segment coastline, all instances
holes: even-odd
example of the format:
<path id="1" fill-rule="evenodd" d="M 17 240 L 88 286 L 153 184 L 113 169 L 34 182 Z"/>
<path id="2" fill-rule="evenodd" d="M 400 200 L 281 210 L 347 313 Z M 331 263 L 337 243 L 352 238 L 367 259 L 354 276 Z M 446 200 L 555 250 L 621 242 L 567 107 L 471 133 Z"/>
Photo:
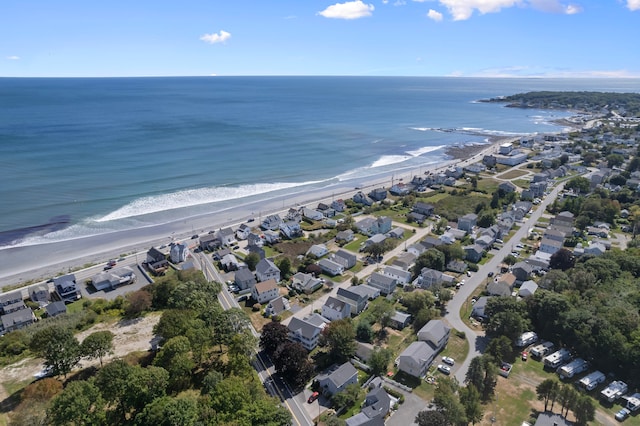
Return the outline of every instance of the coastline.
<path id="1" fill-rule="evenodd" d="M 200 234 L 226 227 L 236 227 L 253 217 L 259 223 L 260 218 L 275 213 L 284 214 L 292 207 L 308 206 L 340 198 L 351 198 L 357 191 L 356 186 L 364 191 L 380 186 L 389 186 L 393 179 L 409 182 L 414 175 L 430 172 L 436 172 L 453 164 L 463 166 L 481 160 L 483 155 L 496 151 L 498 145 L 508 140 L 515 140 L 519 138 L 499 136 L 489 138 L 486 144 L 451 146 L 444 151 L 451 159 L 438 164 L 430 164 L 398 173 L 391 173 L 369 178 L 365 183 L 360 179 L 347 180 L 315 191 L 307 192 L 303 191 L 289 195 L 278 196 L 268 200 L 236 205 L 230 208 L 164 224 L 64 241 L 28 246 L 20 246 L 3 249 L 0 261 L 0 273 L 1 287 L 37 282 L 71 271 L 81 269 L 85 265 L 91 265 L 103 262 L 111 258 L 144 253 L 153 246 L 158 246 L 174 240 L 188 240 L 194 234 Z"/>

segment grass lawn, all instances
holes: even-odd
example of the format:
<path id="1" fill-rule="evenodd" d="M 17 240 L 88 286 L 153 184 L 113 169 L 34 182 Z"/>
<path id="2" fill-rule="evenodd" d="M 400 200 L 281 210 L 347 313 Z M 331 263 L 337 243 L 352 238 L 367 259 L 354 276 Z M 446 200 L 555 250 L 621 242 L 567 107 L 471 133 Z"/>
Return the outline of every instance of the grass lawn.
<path id="1" fill-rule="evenodd" d="M 417 199 L 416 198 L 416 202 L 420 201 L 421 202 L 430 203 L 432 204 L 437 202 L 449 196 L 449 194 L 445 192 L 441 193 L 440 194 L 439 192 L 432 195 L 425 197 L 421 197 Z"/>
<path id="2" fill-rule="evenodd" d="M 498 176 L 499 178 L 504 179 L 514 179 L 520 177 L 529 173 L 528 171 L 525 171 L 517 169 L 513 169 L 511 170 L 506 172 Z"/>
<path id="3" fill-rule="evenodd" d="M 346 250 L 356 253 L 359 251 L 360 245 L 369 237 L 359 234 L 355 234 L 354 236 L 354 240 L 342 247 Z"/>
<path id="4" fill-rule="evenodd" d="M 529 180 L 523 179 L 516 179 L 511 181 L 512 183 L 521 188 L 525 189 L 529 188 L 530 182 Z"/>
<path id="5" fill-rule="evenodd" d="M 460 361 L 461 362 L 466 358 L 469 351 L 469 343 L 465 337 L 458 337 L 454 328 L 451 332 L 450 337 L 445 349 L 439 354 L 440 358 L 446 356 L 453 358 L 456 362 Z M 437 359 L 434 363 L 436 364 Z"/>
<path id="6" fill-rule="evenodd" d="M 460 217 L 466 214 L 474 212 L 476 206 L 481 202 L 487 202 L 490 197 L 489 195 L 474 193 L 465 196 L 459 195 L 449 195 L 434 203 L 435 211 L 442 216 L 450 219 Z"/>
<path id="7" fill-rule="evenodd" d="M 378 210 L 374 212 L 375 216 L 378 217 L 384 216 L 389 217 L 394 221 L 403 223 L 407 223 L 406 215 L 410 212 L 410 208 L 406 208 L 399 204 L 398 207 L 394 206 L 382 210 Z"/>

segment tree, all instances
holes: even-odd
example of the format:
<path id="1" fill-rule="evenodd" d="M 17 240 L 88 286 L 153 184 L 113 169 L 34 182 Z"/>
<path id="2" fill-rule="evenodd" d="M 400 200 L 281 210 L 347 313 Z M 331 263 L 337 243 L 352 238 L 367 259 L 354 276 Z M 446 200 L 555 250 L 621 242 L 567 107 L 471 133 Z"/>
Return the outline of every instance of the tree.
<path id="1" fill-rule="evenodd" d="M 281 261 L 279 262 L 278 267 L 280 270 L 282 279 L 286 279 L 290 276 L 291 270 L 291 262 L 288 257 L 283 257 Z"/>
<path id="2" fill-rule="evenodd" d="M 135 317 L 141 314 L 141 313 L 150 309 L 152 305 L 152 297 L 151 293 L 145 290 L 139 290 L 134 292 L 128 293 L 125 297 L 127 301 L 125 308 L 125 316 L 130 317 Z"/>
<path id="3" fill-rule="evenodd" d="M 416 260 L 414 267 L 414 276 L 417 277 L 421 272 L 423 268 L 427 268 L 432 269 L 439 271 L 444 271 L 445 265 L 445 255 L 440 251 L 434 248 L 432 248 L 427 250 L 419 256 Z"/>
<path id="4" fill-rule="evenodd" d="M 345 362 L 353 356 L 356 350 L 355 331 L 351 318 L 346 318 L 337 321 L 333 321 L 326 326 L 322 333 L 329 348 L 329 355 L 332 361 L 340 364 Z"/>
<path id="5" fill-rule="evenodd" d="M 313 373 L 313 366 L 308 357 L 308 353 L 299 343 L 288 341 L 278 347 L 272 358 L 276 371 L 282 375 L 285 380 L 296 387 L 304 386 L 311 377 Z"/>
<path id="6" fill-rule="evenodd" d="M 435 248 L 441 252 L 445 255 L 445 265 L 449 263 L 450 261 L 455 260 L 460 260 L 465 258 L 466 254 L 460 242 L 457 241 L 452 244 L 443 244 Z"/>
<path id="7" fill-rule="evenodd" d="M 460 401 L 464 407 L 467 421 L 471 422 L 474 425 L 482 420 L 483 416 L 483 411 L 478 390 L 471 384 L 459 390 L 460 397 Z"/>
<path id="8" fill-rule="evenodd" d="M 400 302 L 407 310 L 411 315 L 415 317 L 419 311 L 425 308 L 429 309 L 433 307 L 435 302 L 435 298 L 431 292 L 426 290 L 416 290 L 409 293 L 404 293 L 401 297 Z"/>
<path id="9" fill-rule="evenodd" d="M 595 406 L 592 399 L 587 395 L 578 395 L 574 403 L 572 410 L 576 418 L 576 423 L 579 425 L 586 425 L 589 421 L 593 421 L 595 418 Z"/>
<path id="10" fill-rule="evenodd" d="M 454 425 L 465 424 L 466 420 L 466 416 L 464 407 L 460 402 L 457 395 L 458 389 L 458 383 L 448 378 L 443 379 L 439 380 L 434 393 L 434 403 L 445 418 L 448 423 Z"/>
<path id="11" fill-rule="evenodd" d="M 367 364 L 371 367 L 371 371 L 374 376 L 379 376 L 386 372 L 393 355 L 393 353 L 390 349 L 376 347 L 371 353 Z"/>
<path id="12" fill-rule="evenodd" d="M 260 261 L 260 256 L 256 253 L 251 253 L 244 258 L 244 262 L 245 262 L 250 271 L 255 271 L 257 265 Z"/>
<path id="13" fill-rule="evenodd" d="M 565 185 L 565 189 L 569 190 L 573 190 L 579 193 L 585 194 L 589 192 L 590 188 L 590 180 L 581 176 L 577 176 L 569 180 Z"/>
<path id="14" fill-rule="evenodd" d="M 53 378 L 44 378 L 28 385 L 23 391 L 20 396 L 21 402 L 27 402 L 31 403 L 37 401 L 47 402 L 63 390 L 63 383 Z"/>
<path id="15" fill-rule="evenodd" d="M 45 359 L 44 363 L 46 368 L 50 368 L 54 375 L 66 375 L 77 365 L 81 358 L 80 345 L 70 329 L 57 325 L 52 326 L 39 330 L 34 334 L 30 343 L 30 349 L 40 357 Z"/>
<path id="16" fill-rule="evenodd" d="M 514 265 L 516 262 L 517 264 L 517 258 L 511 254 L 508 254 L 503 260 L 504 263 L 508 265 Z"/>
<path id="17" fill-rule="evenodd" d="M 356 337 L 359 341 L 363 342 L 368 343 L 372 342 L 374 337 L 374 332 L 369 322 L 365 321 L 359 321 L 356 327 Z"/>
<path id="18" fill-rule="evenodd" d="M 491 339 L 486 349 L 486 353 L 492 356 L 497 360 L 504 360 L 508 358 L 512 351 L 511 342 L 507 336 L 502 335 Z"/>
<path id="19" fill-rule="evenodd" d="M 488 228 L 492 226 L 495 222 L 495 213 L 491 210 L 487 210 L 480 212 L 477 222 L 477 225 L 480 227 Z"/>
<path id="20" fill-rule="evenodd" d="M 572 252 L 564 248 L 562 248 L 551 255 L 549 262 L 549 267 L 552 269 L 561 269 L 563 272 L 573 267 L 575 262 L 575 258 Z"/>
<path id="21" fill-rule="evenodd" d="M 76 426 L 85 425 L 99 425 L 104 423 L 105 419 L 105 402 L 102 397 L 99 389 L 90 382 L 82 381 L 74 381 L 68 384 L 65 390 L 53 399 L 47 415 L 51 425 L 56 426 L 63 426 L 72 425 Z"/>
<path id="22" fill-rule="evenodd" d="M 418 413 L 414 421 L 418 426 L 450 426 L 446 418 L 441 412 L 433 410 L 426 410 Z"/>
<path id="23" fill-rule="evenodd" d="M 179 336 L 183 336 L 191 329 L 197 314 L 191 310 L 168 309 L 163 312 L 160 319 L 153 329 L 154 333 L 160 336 L 165 340 L 166 340 Z"/>
<path id="24" fill-rule="evenodd" d="M 610 168 L 617 167 L 621 166 L 624 162 L 624 158 L 625 157 L 620 154 L 608 154 L 606 158 L 608 167 Z"/>
<path id="25" fill-rule="evenodd" d="M 438 299 L 442 305 L 446 305 L 446 303 L 453 299 L 453 294 L 452 290 L 448 289 L 441 289 L 438 294 Z"/>
<path id="26" fill-rule="evenodd" d="M 103 367 L 103 357 L 113 352 L 113 342 L 114 334 L 108 330 L 103 331 L 99 331 L 92 333 L 84 339 L 81 345 L 81 352 L 83 356 L 92 359 L 98 358 L 100 362 L 100 366 Z"/>
<path id="27" fill-rule="evenodd" d="M 545 405 L 543 410 L 547 411 L 547 407 L 549 402 L 554 398 L 557 392 L 558 386 L 558 382 L 553 379 L 547 379 L 542 382 L 536 387 L 536 392 L 538 400 L 543 400 Z"/>
<path id="28" fill-rule="evenodd" d="M 136 426 L 172 426 L 177 425 L 192 426 L 197 424 L 198 416 L 198 400 L 191 395 L 181 395 L 176 398 L 166 397 L 158 398 L 145 407 L 143 411 L 136 416 L 134 422 Z"/>
<path id="29" fill-rule="evenodd" d="M 260 347 L 270 356 L 272 356 L 280 345 L 288 341 L 288 328 L 279 322 L 275 322 L 266 323 L 263 328 L 260 339 Z"/>
<path id="30" fill-rule="evenodd" d="M 483 401 L 489 401 L 493 395 L 497 381 L 497 368 L 492 357 L 487 355 L 482 355 L 472 359 L 468 370 L 465 377 L 465 383 L 472 385 L 477 389 L 482 397 Z"/>
<path id="31" fill-rule="evenodd" d="M 419 311 L 415 316 L 414 321 L 412 326 L 416 332 L 420 330 L 425 324 L 436 317 L 436 313 L 433 308 L 427 308 L 425 307 Z"/>
<path id="32" fill-rule="evenodd" d="M 485 312 L 489 319 L 485 329 L 488 336 L 493 338 L 501 336 L 506 336 L 513 341 L 522 333 L 530 328 L 530 322 L 528 317 L 527 306 L 513 298 L 509 297 L 493 297 L 488 300 Z"/>
<path id="33" fill-rule="evenodd" d="M 337 407 L 341 408 L 344 407 L 350 407 L 354 405 L 358 400 L 361 392 L 361 387 L 356 383 L 352 383 L 354 384 L 347 385 L 345 389 L 333 395 L 331 399 L 333 404 Z"/>
<path id="34" fill-rule="evenodd" d="M 165 369 L 169 374 L 169 387 L 176 392 L 187 388 L 190 383 L 192 370 L 196 366 L 191 357 L 191 345 L 187 337 L 182 336 L 178 336 L 167 340 L 156 356 L 153 362 L 154 365 Z"/>

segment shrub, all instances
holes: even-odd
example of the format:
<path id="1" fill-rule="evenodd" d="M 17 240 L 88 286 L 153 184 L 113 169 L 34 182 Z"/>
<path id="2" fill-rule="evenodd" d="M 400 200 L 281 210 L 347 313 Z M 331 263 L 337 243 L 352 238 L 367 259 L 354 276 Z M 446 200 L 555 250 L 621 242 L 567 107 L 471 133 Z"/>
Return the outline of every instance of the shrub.
<path id="1" fill-rule="evenodd" d="M 255 312 L 257 312 L 261 310 L 261 305 L 260 303 L 256 303 L 252 306 L 252 310 Z"/>

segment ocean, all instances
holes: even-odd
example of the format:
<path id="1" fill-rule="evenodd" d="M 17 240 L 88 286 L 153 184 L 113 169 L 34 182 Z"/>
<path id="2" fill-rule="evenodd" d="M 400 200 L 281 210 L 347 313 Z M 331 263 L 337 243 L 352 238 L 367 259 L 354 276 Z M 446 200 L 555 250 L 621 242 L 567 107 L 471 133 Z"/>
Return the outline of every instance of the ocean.
<path id="1" fill-rule="evenodd" d="M 509 108 L 493 103 L 477 103 L 481 99 L 535 90 L 587 90 L 628 92 L 640 90 L 639 80 L 583 79 L 505 79 L 370 77 L 187 77 L 179 78 L 102 78 L 36 79 L 0 78 L 0 257 L 5 249 L 64 241 L 173 222 L 251 202 L 340 185 L 444 162 L 448 145 L 485 144 L 488 137 L 562 131 L 552 120 L 568 116 L 568 112 Z"/>

